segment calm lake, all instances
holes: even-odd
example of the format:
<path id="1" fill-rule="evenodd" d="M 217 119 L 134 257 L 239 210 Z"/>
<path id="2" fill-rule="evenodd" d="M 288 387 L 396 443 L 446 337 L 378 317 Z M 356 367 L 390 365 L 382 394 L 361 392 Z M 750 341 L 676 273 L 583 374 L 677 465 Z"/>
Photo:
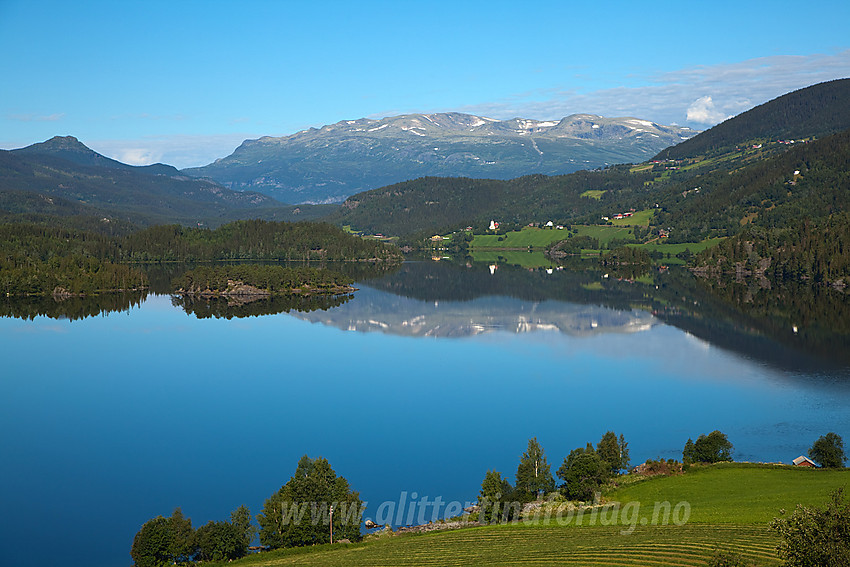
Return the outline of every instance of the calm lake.
<path id="1" fill-rule="evenodd" d="M 655 457 L 680 459 L 685 440 L 719 428 L 733 441 L 735 460 L 787 462 L 804 453 L 818 436 L 832 430 L 850 441 L 850 381 L 846 302 L 843 295 L 810 298 L 811 305 L 774 309 L 770 293 L 745 286 L 722 301 L 684 272 L 653 272 L 634 281 L 591 270 L 529 270 L 503 265 L 414 262 L 382 277 L 362 276 L 352 297 L 314 303 L 279 300 L 242 305 L 181 301 L 166 294 L 112 299 L 97 305 L 80 300 L 1 303 L 0 474 L 0 557 L 10 567 L 27 564 L 100 567 L 132 564 L 129 553 L 134 535 L 145 521 L 180 506 L 196 527 L 225 518 L 242 503 L 256 515 L 267 497 L 290 478 L 301 455 L 324 456 L 368 504 L 366 518 L 373 518 L 382 502 L 441 497 L 443 501 L 474 502 L 486 470 L 497 469 L 512 479 L 529 437 L 539 438 L 554 472 L 571 449 L 599 440 L 608 429 L 626 435 L 633 465 Z M 736 298 L 753 307 L 753 314 L 736 308 Z"/>

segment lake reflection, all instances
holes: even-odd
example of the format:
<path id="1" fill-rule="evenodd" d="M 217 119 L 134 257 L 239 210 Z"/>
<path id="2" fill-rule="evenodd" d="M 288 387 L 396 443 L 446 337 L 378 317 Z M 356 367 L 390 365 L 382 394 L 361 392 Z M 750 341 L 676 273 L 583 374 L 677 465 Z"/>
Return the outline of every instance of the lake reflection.
<path id="1" fill-rule="evenodd" d="M 619 281 L 596 270 L 533 272 L 513 268 L 415 263 L 380 278 L 363 278 L 355 295 L 327 311 L 286 308 L 276 315 L 228 317 L 227 305 L 184 305 L 168 296 L 151 295 L 128 310 L 84 318 L 17 315 L 0 319 L 4 372 L 0 386 L 1 501 L 4 511 L 0 552 L 9 565 L 26 564 L 50 533 L 50 547 L 63 553 L 39 558 L 39 565 L 129 565 L 131 539 L 144 521 L 180 506 L 196 527 L 226 517 L 242 503 L 258 514 L 264 499 L 289 479 L 301 455 L 325 456 L 368 503 L 367 517 L 385 500 L 398 500 L 402 491 L 460 501 L 474 500 L 485 472 L 495 468 L 511 478 L 529 437 L 537 436 L 555 470 L 571 449 L 598 440 L 608 428 L 626 436 L 634 463 L 655 457 L 680 458 L 685 439 L 720 428 L 735 445 L 737 460 L 791 461 L 828 430 L 850 439 L 850 384 L 842 356 L 824 357 L 804 340 L 820 336 L 817 325 L 801 323 L 796 334 L 780 317 L 743 314 L 682 274 L 656 272 L 639 282 Z M 844 336 L 837 332 L 829 344 L 841 344 Z"/>

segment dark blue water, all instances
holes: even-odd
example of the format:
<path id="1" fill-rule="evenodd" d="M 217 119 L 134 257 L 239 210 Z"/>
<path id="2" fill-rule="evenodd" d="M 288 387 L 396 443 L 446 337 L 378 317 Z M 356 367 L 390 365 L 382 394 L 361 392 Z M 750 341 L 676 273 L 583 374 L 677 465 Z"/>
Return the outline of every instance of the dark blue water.
<path id="1" fill-rule="evenodd" d="M 633 464 L 655 457 L 680 458 L 685 440 L 720 428 L 734 444 L 736 460 L 791 461 L 828 430 L 850 438 L 850 384 L 844 371 L 807 372 L 771 363 L 770 357 L 727 350 L 664 322 L 647 311 L 553 298 L 525 299 L 492 292 L 459 299 L 436 299 L 417 293 L 394 293 L 380 282 L 363 285 L 352 300 L 332 310 L 241 318 L 198 318 L 173 305 L 170 297 L 150 295 L 138 308 L 75 321 L 38 317 L 32 320 L 1 318 L 2 376 L 0 383 L 0 504 L 0 556 L 4 565 L 27 565 L 35 555 L 40 565 L 93 566 L 129 565 L 132 538 L 144 521 L 180 506 L 195 526 L 225 518 L 242 503 L 259 513 L 264 499 L 289 479 L 300 456 L 326 457 L 368 504 L 366 516 L 372 518 L 383 501 L 398 501 L 403 492 L 458 502 L 474 501 L 486 470 L 495 468 L 511 478 L 529 437 L 536 436 L 545 449 L 554 472 L 571 449 L 597 440 L 609 429 L 626 435 Z"/>

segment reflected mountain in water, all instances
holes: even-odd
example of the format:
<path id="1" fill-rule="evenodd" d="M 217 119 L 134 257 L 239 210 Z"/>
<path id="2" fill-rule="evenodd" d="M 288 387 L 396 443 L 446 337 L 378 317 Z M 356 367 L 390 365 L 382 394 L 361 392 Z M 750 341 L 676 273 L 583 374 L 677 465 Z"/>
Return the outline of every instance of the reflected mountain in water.
<path id="1" fill-rule="evenodd" d="M 465 337 L 495 331 L 518 333 L 549 331 L 572 336 L 647 331 L 660 324 L 675 326 L 710 344 L 773 367 L 811 375 L 818 372 L 832 375 L 850 370 L 850 303 L 846 291 L 789 282 L 767 288 L 754 281 L 716 281 L 695 279 L 686 269 L 654 269 L 637 280 L 617 276 L 592 261 L 576 262 L 563 269 L 529 269 L 516 266 L 424 261 L 407 263 L 389 270 L 354 264 L 340 266 L 358 279 L 356 294 L 336 297 L 279 296 L 252 301 L 208 300 L 174 297 L 172 303 L 190 315 L 200 318 L 236 318 L 288 313 L 305 320 L 326 324 L 340 329 L 424 337 Z M 49 297 L 0 298 L 0 316 L 31 319 L 37 316 L 74 320 L 130 309 L 141 304 L 148 294 L 141 292 L 61 299 Z M 192 266 L 174 264 L 147 267 L 152 293 L 171 293 L 171 280 Z"/>
<path id="2" fill-rule="evenodd" d="M 797 284 L 786 289 L 755 290 L 745 282 L 731 283 L 722 291 L 682 269 L 653 269 L 638 280 L 616 277 L 593 262 L 578 263 L 566 269 L 529 269 L 503 265 L 441 262 L 408 262 L 398 271 L 377 279 L 362 281 L 355 301 L 333 312 L 308 314 L 299 317 L 349 330 L 385 332 L 409 336 L 462 337 L 494 330 L 514 332 L 550 330 L 576 336 L 612 332 L 645 331 L 660 323 L 678 327 L 704 342 L 783 370 L 830 373 L 850 367 L 850 319 L 850 307 L 843 292 Z"/>
<path id="3" fill-rule="evenodd" d="M 553 300 L 531 301 L 504 296 L 485 296 L 470 300 L 425 300 L 397 295 L 365 286 L 357 294 L 357 300 L 333 310 L 295 314 L 300 318 L 337 327 L 344 330 L 367 332 L 375 331 L 406 336 L 435 337 L 465 337 L 493 331 L 520 333 L 540 331 L 555 331 L 577 336 L 604 333 L 631 333 L 650 329 L 658 322 L 650 313 L 639 310 L 622 311 L 598 306 L 576 304 Z"/>

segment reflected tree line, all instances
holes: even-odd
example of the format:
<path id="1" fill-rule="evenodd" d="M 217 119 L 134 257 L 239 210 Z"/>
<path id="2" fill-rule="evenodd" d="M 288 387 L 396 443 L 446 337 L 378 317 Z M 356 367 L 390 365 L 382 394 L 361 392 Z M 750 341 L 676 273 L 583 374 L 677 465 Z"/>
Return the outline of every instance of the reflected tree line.
<path id="1" fill-rule="evenodd" d="M 633 265 L 623 273 L 571 257 L 561 269 L 528 269 L 501 264 L 495 267 L 469 262 L 409 262 L 397 267 L 384 264 L 336 263 L 318 264 L 344 273 L 363 286 L 423 301 L 468 301 L 487 296 L 506 296 L 533 302 L 550 300 L 601 306 L 617 310 L 641 309 L 650 312 L 662 321 L 682 329 L 710 343 L 786 369 L 811 370 L 823 366 L 850 366 L 850 307 L 845 290 L 795 281 L 771 282 L 761 278 L 699 278 L 682 268 L 661 269 L 648 266 L 635 274 Z M 351 300 L 353 295 L 330 297 L 307 297 L 283 295 L 249 301 L 229 299 L 173 298 L 171 303 L 198 318 L 234 318 L 333 309 Z M 39 315 L 74 320 L 115 311 L 126 311 L 145 301 L 146 291 L 90 297 L 55 298 L 51 297 L 0 298 L 1 316 L 31 319 Z M 173 279 L 194 265 L 177 263 L 144 266 L 151 293 L 171 294 Z"/>

